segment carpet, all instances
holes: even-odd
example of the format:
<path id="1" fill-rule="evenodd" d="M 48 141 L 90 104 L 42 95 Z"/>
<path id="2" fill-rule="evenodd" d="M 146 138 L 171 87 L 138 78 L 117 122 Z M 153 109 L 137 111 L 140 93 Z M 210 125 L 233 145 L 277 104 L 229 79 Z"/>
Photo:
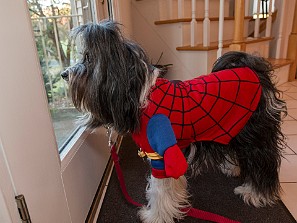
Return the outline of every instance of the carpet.
<path id="1" fill-rule="evenodd" d="M 193 207 L 210 212 L 212 212 L 243 223 L 297 223 L 281 201 L 272 207 L 259 208 L 255 208 L 244 204 L 242 200 L 233 193 L 233 189 L 241 184 L 238 178 L 229 178 L 219 172 L 208 171 L 208 172 L 194 179 L 189 179 L 189 190 L 192 195 L 190 200 Z M 145 204 L 146 202 L 145 196 L 146 180 L 149 174 L 149 166 L 147 162 L 138 157 L 137 152 L 138 148 L 129 136 L 124 138 L 121 145 L 119 154 L 120 158 L 120 163 L 124 176 L 128 192 L 135 201 Z M 123 196 L 118 181 L 115 170 L 113 170 L 103 203 L 96 223 L 138 223 L 140 221 L 137 215 L 138 208 L 128 203 Z M 196 223 L 209 222 L 190 217 L 187 217 L 179 223 Z"/>

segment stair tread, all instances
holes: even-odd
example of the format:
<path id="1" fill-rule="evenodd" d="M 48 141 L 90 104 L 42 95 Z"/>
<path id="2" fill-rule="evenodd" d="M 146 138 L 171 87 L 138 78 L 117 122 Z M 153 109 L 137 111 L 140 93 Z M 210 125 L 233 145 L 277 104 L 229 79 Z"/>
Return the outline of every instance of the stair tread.
<path id="1" fill-rule="evenodd" d="M 210 42 L 210 46 L 204 47 L 203 44 L 199 44 L 195 46 L 190 46 L 190 45 L 178 47 L 177 46 L 176 50 L 183 51 L 206 51 L 218 49 L 218 41 L 214 41 L 216 42 Z M 265 41 L 269 41 L 273 39 L 273 37 L 265 37 L 255 38 L 247 37 L 243 42 L 247 44 L 259 42 Z M 229 47 L 233 42 L 233 40 L 224 40 L 223 43 L 223 48 Z"/>
<path id="2" fill-rule="evenodd" d="M 192 18 L 176 18 L 178 19 L 173 19 L 163 20 L 155 21 L 155 25 L 170 24 L 174 23 L 187 22 L 191 22 L 192 20 Z M 212 21 L 219 21 L 219 17 L 209 17 L 209 20 Z M 204 20 L 204 17 L 200 17 L 198 18 L 197 16 L 196 21 L 199 22 L 200 22 Z M 224 20 L 234 20 L 234 17 L 224 17 Z M 246 17 L 244 18 L 249 20 L 253 18 L 252 16 L 244 16 Z"/>
<path id="3" fill-rule="evenodd" d="M 266 58 L 275 68 L 279 68 L 284 66 L 289 65 L 293 63 L 293 60 L 287 59 L 282 59 L 284 58 L 279 59 L 273 58 Z"/>

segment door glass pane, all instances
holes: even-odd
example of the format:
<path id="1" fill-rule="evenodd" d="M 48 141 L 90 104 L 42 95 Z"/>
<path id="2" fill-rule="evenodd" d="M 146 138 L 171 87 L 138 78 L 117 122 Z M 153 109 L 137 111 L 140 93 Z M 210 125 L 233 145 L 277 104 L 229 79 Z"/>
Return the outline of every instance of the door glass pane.
<path id="1" fill-rule="evenodd" d="M 60 76 L 61 71 L 75 63 L 77 59 L 76 55 L 77 49 L 69 40 L 69 31 L 74 27 L 83 24 L 85 20 L 91 21 L 90 5 L 88 5 L 89 1 L 83 0 L 27 0 L 27 2 L 30 13 L 36 44 L 46 90 L 48 102 L 58 146 L 60 151 L 69 140 L 78 128 L 76 121 L 80 114 L 74 107 L 68 94 L 68 86 Z"/>

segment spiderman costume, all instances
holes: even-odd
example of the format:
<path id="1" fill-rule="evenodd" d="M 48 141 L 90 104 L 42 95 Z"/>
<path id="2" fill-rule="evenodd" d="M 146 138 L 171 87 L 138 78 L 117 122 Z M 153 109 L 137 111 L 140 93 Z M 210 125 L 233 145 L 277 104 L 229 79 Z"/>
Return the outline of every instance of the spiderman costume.
<path id="1" fill-rule="evenodd" d="M 184 81 L 171 81 L 164 79 L 158 78 L 150 93 L 147 106 L 142 112 L 140 130 L 132 134 L 133 139 L 141 149 L 138 155 L 150 157 L 152 168 L 152 175 L 157 178 L 175 177 L 176 179 L 185 173 L 187 168 L 187 162 L 181 150 L 187 147 L 192 143 L 198 141 L 212 141 L 223 144 L 227 144 L 240 132 L 256 109 L 261 96 L 261 87 L 257 74 L 250 69 L 245 67 L 219 71 L 190 80 Z"/>

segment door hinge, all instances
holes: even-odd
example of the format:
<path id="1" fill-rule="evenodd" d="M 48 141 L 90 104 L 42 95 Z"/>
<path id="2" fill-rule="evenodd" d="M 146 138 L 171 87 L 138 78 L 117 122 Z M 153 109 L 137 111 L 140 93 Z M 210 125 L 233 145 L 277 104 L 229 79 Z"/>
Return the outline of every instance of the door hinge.
<path id="1" fill-rule="evenodd" d="M 15 198 L 17 205 L 18 210 L 20 215 L 20 217 L 22 221 L 22 223 L 31 223 L 31 221 L 28 209 L 26 203 L 24 195 L 19 195 L 15 197 Z"/>

